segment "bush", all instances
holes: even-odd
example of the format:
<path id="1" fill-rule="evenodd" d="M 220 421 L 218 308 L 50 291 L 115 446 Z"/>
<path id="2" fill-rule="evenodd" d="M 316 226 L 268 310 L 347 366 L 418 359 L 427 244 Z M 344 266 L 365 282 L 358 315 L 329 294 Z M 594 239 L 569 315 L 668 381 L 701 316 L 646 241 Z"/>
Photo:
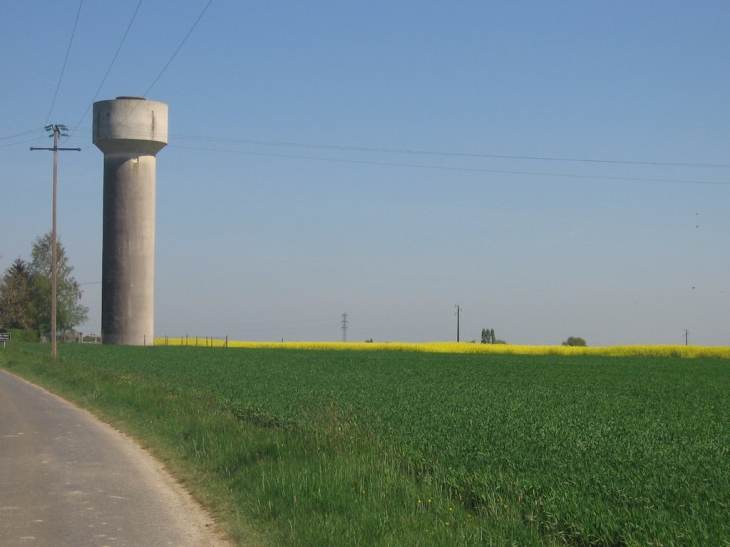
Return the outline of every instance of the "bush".
<path id="1" fill-rule="evenodd" d="M 562 345 L 567 346 L 585 346 L 587 345 L 585 340 L 579 337 L 574 337 L 570 336 L 565 342 L 562 342 Z"/>

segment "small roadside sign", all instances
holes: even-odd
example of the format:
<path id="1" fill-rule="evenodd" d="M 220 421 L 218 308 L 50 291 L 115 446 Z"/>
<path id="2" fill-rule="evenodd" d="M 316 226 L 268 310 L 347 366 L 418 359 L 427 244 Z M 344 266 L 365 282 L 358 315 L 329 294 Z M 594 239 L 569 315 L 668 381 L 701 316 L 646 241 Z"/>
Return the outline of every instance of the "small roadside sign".
<path id="1" fill-rule="evenodd" d="M 5 348 L 5 346 L 6 342 L 11 340 L 11 333 L 0 333 L 0 342 L 1 340 L 3 344 L 3 348 Z"/>

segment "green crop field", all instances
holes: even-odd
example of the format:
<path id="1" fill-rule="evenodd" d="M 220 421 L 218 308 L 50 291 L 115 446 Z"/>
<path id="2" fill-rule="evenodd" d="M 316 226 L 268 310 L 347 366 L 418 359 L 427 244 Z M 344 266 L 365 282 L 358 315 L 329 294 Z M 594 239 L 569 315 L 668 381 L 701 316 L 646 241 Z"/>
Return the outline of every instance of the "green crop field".
<path id="1" fill-rule="evenodd" d="M 0 353 L 0 365 L 57 388 L 119 423 L 130 423 L 129 430 L 161 448 L 160 453 L 219 515 L 237 538 L 236 522 L 243 522 L 272 545 L 637 545 L 730 545 L 730 360 L 639 357 L 438 354 L 407 352 L 162 347 L 146 348 L 70 345 L 60 347 L 61 361 L 54 366 L 30 354 L 47 348 L 28 345 L 21 351 Z"/>

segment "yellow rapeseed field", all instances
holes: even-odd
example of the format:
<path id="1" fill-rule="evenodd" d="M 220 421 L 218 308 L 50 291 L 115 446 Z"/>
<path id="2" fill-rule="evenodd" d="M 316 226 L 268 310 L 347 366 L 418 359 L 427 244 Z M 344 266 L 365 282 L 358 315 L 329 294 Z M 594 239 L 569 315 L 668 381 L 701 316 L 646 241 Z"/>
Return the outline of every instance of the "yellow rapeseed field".
<path id="1" fill-rule="evenodd" d="M 397 351 L 407 351 L 437 353 L 515 354 L 524 355 L 588 355 L 629 357 L 640 356 L 699 358 L 701 357 L 730 359 L 730 346 L 658 345 L 638 345 L 587 347 L 565 346 L 541 346 L 502 344 L 486 344 L 447 342 L 409 343 L 400 342 L 378 343 L 352 342 L 273 342 L 227 341 L 222 339 L 186 337 L 188 338 L 155 338 L 155 345 L 212 347 L 247 348 L 306 349 L 317 350 Z"/>

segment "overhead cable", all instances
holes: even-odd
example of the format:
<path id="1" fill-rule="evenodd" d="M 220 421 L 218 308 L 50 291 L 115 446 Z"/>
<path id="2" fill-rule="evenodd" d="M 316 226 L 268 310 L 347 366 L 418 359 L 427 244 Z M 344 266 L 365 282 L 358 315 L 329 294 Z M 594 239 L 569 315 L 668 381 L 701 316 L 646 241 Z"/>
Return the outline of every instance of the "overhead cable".
<path id="1" fill-rule="evenodd" d="M 401 167 L 441 170 L 490 173 L 495 174 L 509 174 L 535 176 L 542 176 L 585 179 L 624 181 L 694 184 L 719 185 L 730 185 L 730 182 L 723 182 L 677 179 L 664 179 L 594 175 L 589 175 L 524 171 L 500 170 L 460 167 L 440 166 L 370 161 L 333 158 L 323 158 L 278 154 L 252 152 L 236 150 L 213 149 L 175 145 L 169 145 L 167 147 L 216 152 L 232 153 L 259 156 L 334 162 Z"/>
<path id="2" fill-rule="evenodd" d="M 152 83 L 147 90 L 143 93 L 142 97 L 147 97 L 148 93 L 152 89 L 174 59 L 189 37 L 197 25 L 212 2 L 212 0 L 209 0 L 208 2 L 178 47 Z"/>
<path id="3" fill-rule="evenodd" d="M 36 132 L 44 129 L 44 127 L 40 127 L 42 128 L 36 128 L 19 133 L 3 137 L 0 137 L 0 140 L 5 140 L 18 137 L 25 136 L 31 134 L 35 134 Z"/>
<path id="4" fill-rule="evenodd" d="M 35 137 L 31 137 L 33 138 L 17 141 L 10 143 L 0 144 L 0 148 L 4 147 L 8 147 L 35 141 L 39 140 Z"/>
<path id="5" fill-rule="evenodd" d="M 212 2 L 212 0 L 209 0 L 179 45 L 171 57 L 165 65 L 152 83 L 142 95 L 142 97 L 146 98 L 150 91 L 161 77 L 172 62 L 193 31 Z M 136 109 L 140 104 L 138 101 L 127 114 L 128 115 L 119 122 L 121 125 Z"/>
<path id="6" fill-rule="evenodd" d="M 665 162 L 642 160 L 627 160 L 588 158 L 577 158 L 544 156 L 512 155 L 481 153 L 453 152 L 429 150 L 399 149 L 384 148 L 302 143 L 282 141 L 274 141 L 217 137 L 208 137 L 176 134 L 170 132 L 169 137 L 175 140 L 187 140 L 261 146 L 269 146 L 346 151 L 380 153 L 405 154 L 452 157 L 521 160 L 602 164 L 671 167 L 709 168 L 730 169 L 730 164 L 718 163 Z M 193 149 L 216 151 L 215 149 L 189 147 Z M 81 131 L 91 131 L 88 129 L 81 129 Z M 228 150 L 227 152 L 239 152 L 232 150 Z M 183 148 L 182 144 L 177 146 Z"/>
<path id="7" fill-rule="evenodd" d="M 635 161 L 624 160 L 538 156 L 512 155 L 434 151 L 346 146 L 334 145 L 271 141 L 209 137 L 202 137 L 170 134 L 170 136 L 185 140 L 195 140 L 215 142 L 291 147 L 348 151 L 357 151 L 422 155 L 429 155 L 478 158 L 507 159 L 530 160 L 562 162 L 576 162 L 656 166 L 711 168 L 730 168 L 730 164 L 715 163 L 711 164 L 679 162 Z"/>
<path id="8" fill-rule="evenodd" d="M 81 118 L 74 128 L 71 132 L 69 138 L 72 137 L 85 118 L 97 97 L 109 74 L 119 54 L 129 32 L 138 12 L 143 0 L 139 0 L 136 8 L 128 25 L 119 45 L 107 70 L 92 99 Z"/>
<path id="9" fill-rule="evenodd" d="M 80 0 L 78 9 L 66 53 L 57 85 L 44 127 L 48 125 L 53 109 L 61 84 L 71 49 L 83 3 L 83 0 Z M 42 135 L 38 137 L 38 141 L 40 141 Z"/>

